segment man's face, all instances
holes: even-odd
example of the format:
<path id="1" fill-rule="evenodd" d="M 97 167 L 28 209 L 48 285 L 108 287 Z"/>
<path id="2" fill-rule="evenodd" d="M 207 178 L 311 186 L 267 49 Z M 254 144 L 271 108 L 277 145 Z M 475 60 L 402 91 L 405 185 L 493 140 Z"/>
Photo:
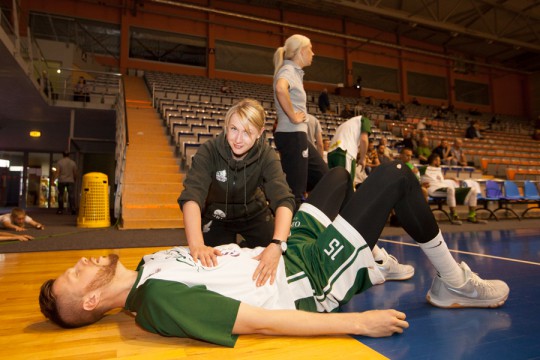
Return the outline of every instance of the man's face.
<path id="1" fill-rule="evenodd" d="M 412 159 L 412 151 L 408 150 L 404 150 L 401 154 L 401 160 L 406 163 L 410 162 Z"/>
<path id="2" fill-rule="evenodd" d="M 18 226 L 23 227 L 25 224 L 25 215 L 12 215 L 11 218 L 12 223 Z"/>
<path id="3" fill-rule="evenodd" d="M 72 267 L 68 269 L 56 279 L 53 288 L 53 292 L 57 297 L 67 292 L 73 293 L 82 296 L 86 293 L 104 286 L 110 283 L 115 275 L 118 262 L 118 255 L 113 254 L 94 258 L 89 258 L 83 257 Z"/>

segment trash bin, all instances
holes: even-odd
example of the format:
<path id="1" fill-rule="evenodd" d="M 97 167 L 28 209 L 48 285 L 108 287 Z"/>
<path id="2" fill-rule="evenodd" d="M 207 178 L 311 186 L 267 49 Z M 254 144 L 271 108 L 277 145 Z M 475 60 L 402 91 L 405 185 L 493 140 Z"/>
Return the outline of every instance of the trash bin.
<path id="1" fill-rule="evenodd" d="M 106 174 L 96 172 L 92 172 L 84 175 L 83 177 L 80 200 L 79 212 L 77 220 L 77 227 L 93 228 L 106 227 L 110 226 L 109 192 L 108 178 Z"/>

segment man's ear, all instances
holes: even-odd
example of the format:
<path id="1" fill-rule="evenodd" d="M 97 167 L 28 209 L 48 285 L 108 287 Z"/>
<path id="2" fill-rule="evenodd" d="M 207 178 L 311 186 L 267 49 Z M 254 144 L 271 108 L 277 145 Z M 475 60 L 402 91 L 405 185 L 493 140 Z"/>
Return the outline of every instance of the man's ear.
<path id="1" fill-rule="evenodd" d="M 90 311 L 95 309 L 98 305 L 100 301 L 100 293 L 94 291 L 86 295 L 83 300 L 83 309 L 87 311 Z"/>

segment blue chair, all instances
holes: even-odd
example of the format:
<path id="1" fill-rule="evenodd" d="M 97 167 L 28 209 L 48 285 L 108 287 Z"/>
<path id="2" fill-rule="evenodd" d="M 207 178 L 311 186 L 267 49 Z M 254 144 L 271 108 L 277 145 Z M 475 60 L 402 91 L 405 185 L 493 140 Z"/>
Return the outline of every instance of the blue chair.
<path id="1" fill-rule="evenodd" d="M 536 204 L 536 206 L 530 207 L 529 207 L 523 212 L 521 216 L 524 217 L 527 212 L 532 209 L 536 209 L 540 208 L 540 195 L 537 187 L 535 183 L 527 179 L 524 183 L 524 195 L 523 197 L 525 202 L 529 204 Z"/>
<path id="2" fill-rule="evenodd" d="M 436 197 L 428 196 L 428 205 L 429 203 L 432 212 L 438 211 L 443 213 L 453 225 L 454 222 L 449 212 L 444 209 L 443 207 L 446 202 L 446 197 Z M 436 205 L 436 207 L 435 208 L 431 207 L 431 205 Z"/>
<path id="3" fill-rule="evenodd" d="M 505 180 L 503 185 L 504 189 L 504 194 L 500 197 L 499 202 L 499 207 L 493 211 L 496 212 L 501 210 L 512 213 L 521 221 L 521 218 L 515 211 L 508 206 L 509 204 L 514 203 L 523 203 L 523 198 L 519 191 L 518 187 L 516 183 L 510 180 Z"/>
<path id="4" fill-rule="evenodd" d="M 477 200 L 478 204 L 482 204 L 482 206 L 475 209 L 476 212 L 485 211 L 489 213 L 488 220 L 493 218 L 497 221 L 499 220 L 494 211 L 488 208 L 489 203 L 493 201 L 498 202 L 500 198 L 500 194 L 497 193 L 501 191 L 500 190 L 499 185 L 494 181 L 488 180 L 486 183 L 486 188 L 483 195 L 482 191 L 477 193 Z M 469 185 L 466 179 L 465 181 L 462 181 L 462 187 L 468 187 Z"/>
<path id="5" fill-rule="evenodd" d="M 499 203 L 502 196 L 502 192 L 501 187 L 498 182 L 491 180 L 486 181 L 485 195 L 478 194 L 478 202 L 484 206 L 476 209 L 476 211 L 483 210 L 489 212 L 489 219 L 494 218 L 497 222 L 499 219 L 493 210 L 488 208 L 490 202 L 495 202 Z"/>

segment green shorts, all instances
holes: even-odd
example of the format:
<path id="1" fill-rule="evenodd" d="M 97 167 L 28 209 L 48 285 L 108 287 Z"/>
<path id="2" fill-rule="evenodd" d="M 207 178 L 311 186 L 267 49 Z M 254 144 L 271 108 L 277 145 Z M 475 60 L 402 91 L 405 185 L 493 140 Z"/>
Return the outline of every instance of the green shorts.
<path id="1" fill-rule="evenodd" d="M 340 166 L 346 169 L 349 173 L 354 183 L 355 176 L 356 172 L 356 159 L 353 159 L 350 155 L 349 157 L 346 151 L 338 147 L 327 154 L 327 158 L 328 164 L 329 169 Z"/>
<path id="2" fill-rule="evenodd" d="M 317 312 L 328 312 L 337 311 L 341 305 L 345 304 L 356 294 L 364 291 L 373 285 L 384 282 L 384 277 L 380 272 L 373 258 L 371 250 L 358 231 L 339 215 L 333 222 L 321 211 L 308 203 L 303 203 L 292 222 L 291 233 L 288 239 L 288 249 L 285 255 L 285 260 L 288 282 L 296 302 L 296 307 L 301 310 Z"/>

